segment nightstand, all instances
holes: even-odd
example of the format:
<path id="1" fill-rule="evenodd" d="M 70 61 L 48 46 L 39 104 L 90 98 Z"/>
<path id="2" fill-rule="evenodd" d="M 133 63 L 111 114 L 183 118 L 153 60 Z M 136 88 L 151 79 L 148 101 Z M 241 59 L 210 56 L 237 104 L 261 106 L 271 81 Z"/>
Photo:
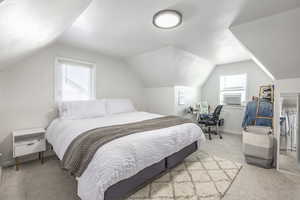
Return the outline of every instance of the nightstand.
<path id="1" fill-rule="evenodd" d="M 43 128 L 36 128 L 34 129 L 30 129 L 13 131 L 12 133 L 13 137 L 13 157 L 15 158 L 16 164 L 16 170 L 20 169 L 19 168 L 19 163 L 18 159 L 19 157 L 35 153 L 38 153 L 39 159 L 43 165 L 44 157 L 43 153 L 46 149 L 45 129 Z"/>

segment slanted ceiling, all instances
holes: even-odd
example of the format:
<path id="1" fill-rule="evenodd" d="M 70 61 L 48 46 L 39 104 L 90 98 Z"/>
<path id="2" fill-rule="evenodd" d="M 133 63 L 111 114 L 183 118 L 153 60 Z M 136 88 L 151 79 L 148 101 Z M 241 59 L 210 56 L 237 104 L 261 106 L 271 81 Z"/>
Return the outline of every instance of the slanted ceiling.
<path id="1" fill-rule="evenodd" d="M 71 28 L 63 34 L 59 41 L 74 46 L 78 46 L 121 57 L 129 57 L 169 46 L 173 46 L 190 52 L 213 63 L 217 64 L 243 60 L 249 58 L 248 54 L 228 29 L 242 8 L 246 0 L 235 0 L 231 2 L 216 0 L 130 0 L 130 2 L 117 0 L 94 0 L 79 18 L 75 22 Z M 183 15 L 183 21 L 182 25 L 175 29 L 169 30 L 163 30 L 153 26 L 152 21 L 153 15 L 161 9 L 174 9 L 180 11 Z"/>
<path id="2" fill-rule="evenodd" d="M 212 0 L 133 0 L 129 1 L 111 0 L 55 0 L 51 1 L 41 0 L 25 0 L 21 1 L 13 0 L 6 0 L 0 3 L 0 67 L 19 59 L 58 39 L 58 42 L 72 46 L 90 50 L 124 59 L 141 78 L 147 87 L 155 87 L 175 85 L 201 85 L 206 79 L 214 65 L 239 61 L 249 59 L 252 55 L 270 71 L 277 78 L 287 78 L 300 76 L 300 72 L 297 68 L 299 61 L 298 55 L 299 49 L 299 9 L 290 10 L 300 6 L 300 0 L 232 0 L 228 1 Z M 152 25 L 152 16 L 161 9 L 174 9 L 180 11 L 183 15 L 183 24 L 176 29 L 168 30 L 161 30 Z M 252 54 L 250 54 L 244 46 L 248 48 Z"/>
<path id="3" fill-rule="evenodd" d="M 177 48 L 170 46 L 154 51 L 146 53 L 126 59 L 130 67 L 140 76 L 144 83 L 145 87 L 164 87 L 180 85 L 196 87 L 202 85 L 207 78 L 214 67 L 214 65 L 208 61 L 186 51 L 181 50 Z"/>
<path id="4" fill-rule="evenodd" d="M 300 6 L 300 1 L 298 0 L 249 0 L 245 1 L 238 15 L 235 19 L 233 23 L 233 25 L 237 25 L 242 24 L 262 18 L 269 16 L 275 15 L 295 8 L 299 6 Z"/>
<path id="5" fill-rule="evenodd" d="M 89 4 L 91 0 L 16 0 L 5 0 L 0 3 L 0 69 L 6 65 L 15 61 L 52 42 L 63 32 L 67 29 Z"/>
<path id="6" fill-rule="evenodd" d="M 300 7 L 295 9 L 290 10 L 274 15 L 258 19 L 257 20 L 242 24 L 231 27 L 231 29 L 234 34 L 249 50 L 258 61 L 273 75 L 275 79 L 283 79 L 300 77 L 300 58 L 299 54 L 300 50 Z"/>

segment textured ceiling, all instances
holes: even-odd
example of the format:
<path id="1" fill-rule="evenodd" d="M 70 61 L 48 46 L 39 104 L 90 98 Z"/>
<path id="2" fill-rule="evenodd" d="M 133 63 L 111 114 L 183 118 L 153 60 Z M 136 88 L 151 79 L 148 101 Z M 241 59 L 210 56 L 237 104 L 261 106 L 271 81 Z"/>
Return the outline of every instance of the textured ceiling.
<path id="1" fill-rule="evenodd" d="M 231 4 L 227 1 L 213 0 L 206 1 L 202 0 L 131 0 L 129 5 L 128 1 L 112 0 L 102 0 L 100 1 L 93 1 L 85 11 L 75 22 L 71 28 L 62 35 L 60 42 L 89 49 L 93 49 L 106 54 L 110 54 L 115 56 L 128 57 L 154 50 L 168 46 L 173 46 L 190 52 L 213 63 L 217 64 L 249 59 L 249 55 L 238 42 L 228 29 L 243 6 L 245 0 L 231 0 Z M 162 30 L 157 28 L 152 25 L 152 17 L 159 10 L 168 8 L 180 11 L 183 15 L 183 23 L 180 27 L 170 30 Z"/>
<path id="2" fill-rule="evenodd" d="M 209 62 L 194 55 L 190 53 L 170 46 L 155 51 L 149 52 L 136 56 L 132 57 L 127 60 L 132 69 L 139 75 L 143 81 L 146 87 L 164 87 L 180 85 L 187 86 L 194 86 L 192 87 L 201 86 L 215 66 Z"/>
<path id="3" fill-rule="evenodd" d="M 258 20 L 232 27 L 231 29 L 236 36 L 252 53 L 255 57 L 276 79 L 283 79 L 300 77 L 300 58 L 299 54 L 300 50 L 300 8 L 296 8 L 279 14 L 263 18 Z"/>
<path id="4" fill-rule="evenodd" d="M 59 42 L 123 58 L 133 65 L 132 68 L 142 77 L 147 85 L 171 85 L 183 83 L 187 85 L 193 85 L 203 82 L 213 65 L 234 62 L 251 58 L 249 52 L 243 47 L 246 46 L 257 59 L 261 63 L 279 78 L 300 76 L 300 72 L 297 68 L 299 63 L 297 54 L 299 45 L 299 14 L 295 13 L 285 17 L 281 17 L 268 21 L 279 13 L 289 13 L 288 11 L 300 5 L 300 0 L 232 0 L 228 1 L 212 0 L 134 0 L 127 1 L 113 0 L 59 0 L 45 1 L 25 0 L 21 1 L 13 0 L 7 0 L 0 3 L 0 31 L 0 48 L 0 67 L 7 63 L 17 60 L 54 41 L 59 35 Z M 176 29 L 168 30 L 158 29 L 152 25 L 152 16 L 161 9 L 175 9 L 183 13 L 183 24 Z M 151 67 L 147 62 L 166 68 L 161 70 L 161 75 L 158 68 L 155 76 L 151 75 Z M 178 73 L 197 74 L 188 80 L 182 76 Z M 291 69 L 285 71 L 287 64 Z M 198 81 L 193 81 L 198 75 Z M 292 31 L 286 33 L 286 29 Z M 161 52 L 161 56 L 156 52 Z"/>
<path id="5" fill-rule="evenodd" d="M 63 43 L 82 48 L 91 49 L 102 53 L 125 58 L 134 71 L 141 77 L 147 87 L 158 87 L 178 85 L 201 85 L 207 78 L 214 65 L 239 61 L 248 59 L 252 56 L 236 38 L 229 28 L 233 25 L 244 23 L 285 11 L 299 5 L 299 0 L 230 0 L 230 2 L 217 0 L 150 0 L 132 0 L 129 5 L 127 1 L 109 0 L 103 0 L 99 1 L 93 1 L 85 11 L 62 36 L 59 41 Z M 183 24 L 177 28 L 170 30 L 164 30 L 158 29 L 152 25 L 152 16 L 161 9 L 174 9 L 180 11 L 183 15 Z"/>
<path id="6" fill-rule="evenodd" d="M 233 23 L 233 25 L 236 25 L 241 24 L 261 18 L 268 16 L 274 15 L 300 6 L 300 1 L 298 0 L 246 0 L 241 10 L 241 11 L 236 18 Z"/>
<path id="7" fill-rule="evenodd" d="M 44 0 L 6 0 L 0 3 L 0 68 L 5 66 L 5 65 L 23 57 L 24 56 L 29 54 L 33 51 L 48 44 L 56 39 L 62 32 L 66 30 L 90 3 L 90 0 L 50 0 L 52 1 Z"/>
<path id="8" fill-rule="evenodd" d="M 294 8 L 300 4 L 300 0 L 230 0 L 230 2 L 217 0 L 153 0 L 131 0 L 129 5 L 128 1 L 110 0 L 102 0 L 100 1 L 93 1 L 83 14 L 78 18 L 70 29 L 64 33 L 60 39 L 61 42 L 98 51 L 106 54 L 110 54 L 115 56 L 128 57 L 154 50 L 168 46 L 173 46 L 190 52 L 215 64 L 220 64 L 249 59 L 250 57 L 248 53 L 228 29 L 233 23 L 238 24 L 243 23 L 267 16 L 272 15 Z M 183 15 L 183 24 L 178 28 L 171 30 L 162 30 L 158 29 L 152 25 L 152 16 L 161 9 L 174 9 L 180 11 Z"/>

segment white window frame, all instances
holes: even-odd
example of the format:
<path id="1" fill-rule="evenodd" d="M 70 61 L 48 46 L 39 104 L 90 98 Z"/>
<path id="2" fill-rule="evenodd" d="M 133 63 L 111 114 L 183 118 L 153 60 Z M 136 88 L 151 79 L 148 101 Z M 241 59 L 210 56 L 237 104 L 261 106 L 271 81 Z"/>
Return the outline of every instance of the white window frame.
<path id="1" fill-rule="evenodd" d="M 227 92 L 231 92 L 229 91 L 235 92 L 242 91 L 244 92 L 244 96 L 245 98 L 243 102 L 241 98 L 241 102 L 240 105 L 226 105 L 229 106 L 245 106 L 247 98 L 247 87 L 248 77 L 247 73 L 242 73 L 240 74 L 235 74 L 221 75 L 219 78 L 219 103 L 223 105 L 222 98 L 222 93 Z M 234 89 L 234 88 L 222 90 L 221 83 L 221 81 L 222 77 L 231 76 L 240 76 L 238 75 L 243 76 L 241 75 L 245 76 L 245 85 L 243 90 L 242 90 L 238 88 Z"/>
<path id="2" fill-rule="evenodd" d="M 91 68 L 91 79 L 92 77 L 91 84 L 91 96 L 90 100 L 96 99 L 96 64 L 91 62 L 84 61 L 76 59 L 63 57 L 56 57 L 55 60 L 55 71 L 54 69 L 55 82 L 54 93 L 55 97 L 55 102 L 61 102 L 62 100 L 62 90 L 61 92 L 62 84 L 62 76 L 61 78 L 62 72 L 61 65 L 61 61 L 70 62 L 81 64 Z"/>
<path id="3" fill-rule="evenodd" d="M 178 96 L 178 105 L 186 105 L 185 89 L 186 88 L 180 87 L 178 87 L 178 94 L 177 92 Z"/>

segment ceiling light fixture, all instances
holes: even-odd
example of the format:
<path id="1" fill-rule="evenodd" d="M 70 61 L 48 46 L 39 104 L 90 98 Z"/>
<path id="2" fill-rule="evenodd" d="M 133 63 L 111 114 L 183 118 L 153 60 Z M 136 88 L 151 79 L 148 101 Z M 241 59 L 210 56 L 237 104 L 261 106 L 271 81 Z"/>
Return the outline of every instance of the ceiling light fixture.
<path id="1" fill-rule="evenodd" d="M 182 22 L 182 14 L 179 12 L 175 10 L 162 10 L 158 12 L 153 16 L 153 24 L 157 27 L 163 29 L 171 29 L 179 26 Z"/>

